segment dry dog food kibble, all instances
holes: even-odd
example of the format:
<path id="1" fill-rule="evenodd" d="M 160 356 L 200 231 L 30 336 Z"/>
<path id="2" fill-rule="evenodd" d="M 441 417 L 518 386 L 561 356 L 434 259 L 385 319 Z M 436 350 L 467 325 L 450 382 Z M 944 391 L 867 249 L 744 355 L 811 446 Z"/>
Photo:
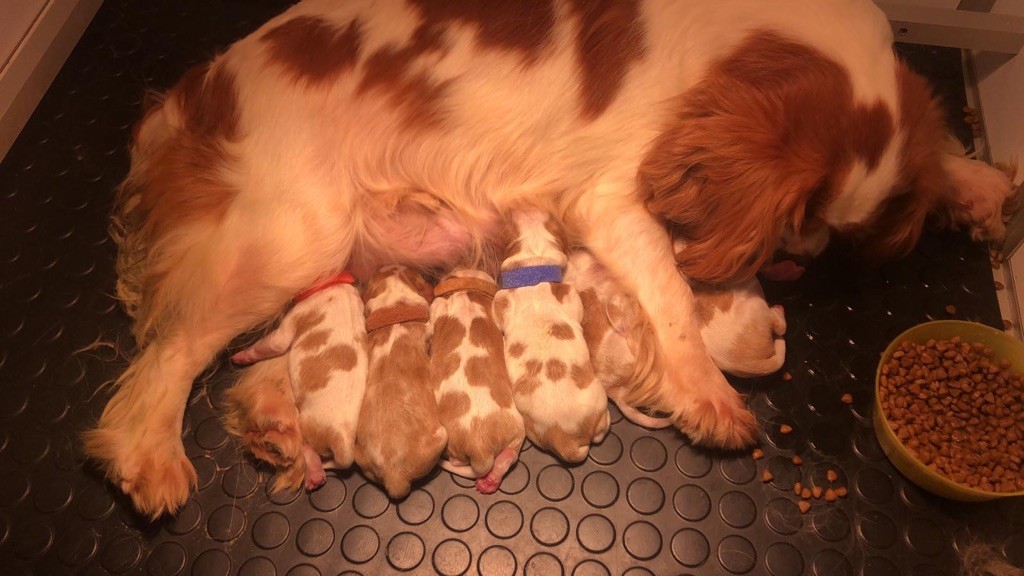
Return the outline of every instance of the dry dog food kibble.
<path id="1" fill-rule="evenodd" d="M 924 345 L 907 342 L 900 343 L 889 362 L 883 366 L 880 382 L 879 397 L 885 415 L 897 437 L 912 454 L 931 469 L 961 484 L 990 491 L 1005 492 L 1024 490 L 1024 400 L 1024 382 L 1021 374 L 1010 374 L 1007 360 L 992 361 L 992 351 L 979 344 L 970 344 L 955 338 L 944 341 L 930 340 Z"/>

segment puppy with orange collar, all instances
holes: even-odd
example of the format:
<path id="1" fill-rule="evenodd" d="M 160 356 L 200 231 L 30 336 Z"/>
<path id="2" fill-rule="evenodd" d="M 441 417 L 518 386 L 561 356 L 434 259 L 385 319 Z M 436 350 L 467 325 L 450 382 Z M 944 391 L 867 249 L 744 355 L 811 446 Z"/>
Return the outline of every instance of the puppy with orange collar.
<path id="1" fill-rule="evenodd" d="M 350 273 L 344 272 L 300 294 L 278 328 L 247 349 L 234 355 L 231 360 L 239 364 L 249 364 L 288 353 L 289 374 L 298 413 L 299 430 L 304 443 L 302 455 L 305 464 L 305 487 L 309 491 L 325 483 L 325 475 L 321 459 L 326 459 L 329 468 L 348 468 L 353 462 L 356 429 L 367 376 L 366 334 L 362 299 Z"/>
<path id="2" fill-rule="evenodd" d="M 356 437 L 355 461 L 368 478 L 382 485 L 391 498 L 400 498 L 409 493 L 412 481 L 429 473 L 435 466 L 447 443 L 447 434 L 441 423 L 429 375 L 428 338 L 429 305 L 433 295 L 433 288 L 415 271 L 403 266 L 388 266 L 378 271 L 368 282 L 364 294 L 369 369 Z"/>
<path id="3" fill-rule="evenodd" d="M 454 474 L 476 479 L 476 489 L 482 493 L 494 493 L 504 475 L 517 460 L 525 435 L 523 420 L 514 403 L 511 382 L 506 368 L 501 333 L 493 317 L 492 304 L 497 287 L 492 276 L 484 271 L 459 267 L 446 276 L 434 289 L 434 299 L 431 305 L 431 347 L 430 372 L 441 420 L 448 434 L 447 459 L 441 462 L 442 468 Z"/>
<path id="4" fill-rule="evenodd" d="M 494 299 L 494 314 L 503 333 L 506 364 L 512 381 L 515 404 L 523 418 L 527 435 L 533 443 L 568 462 L 580 462 L 587 456 L 591 442 L 601 442 L 609 426 L 606 394 L 595 378 L 582 328 L 583 310 L 579 295 L 571 286 L 561 281 L 567 261 L 567 244 L 563 230 L 550 214 L 537 210 L 521 210 L 511 214 L 506 224 L 509 242 L 501 268 L 501 288 Z"/>

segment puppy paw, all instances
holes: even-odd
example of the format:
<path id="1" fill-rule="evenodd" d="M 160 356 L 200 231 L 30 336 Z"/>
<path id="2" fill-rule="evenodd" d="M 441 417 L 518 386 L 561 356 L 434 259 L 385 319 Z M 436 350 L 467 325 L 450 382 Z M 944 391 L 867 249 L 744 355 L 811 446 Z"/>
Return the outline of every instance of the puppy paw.
<path id="1" fill-rule="evenodd" d="M 492 494 L 496 492 L 500 485 L 500 480 L 492 477 L 489 475 L 477 479 L 475 486 L 477 491 L 482 494 Z"/>

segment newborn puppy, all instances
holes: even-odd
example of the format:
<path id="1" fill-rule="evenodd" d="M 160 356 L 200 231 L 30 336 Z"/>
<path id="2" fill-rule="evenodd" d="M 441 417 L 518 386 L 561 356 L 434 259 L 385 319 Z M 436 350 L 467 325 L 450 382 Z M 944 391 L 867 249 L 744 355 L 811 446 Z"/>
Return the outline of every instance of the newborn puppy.
<path id="1" fill-rule="evenodd" d="M 756 277 L 735 286 L 714 286 L 687 279 L 695 299 L 695 309 L 698 316 L 702 338 L 710 356 L 721 370 L 738 377 L 752 377 L 770 374 L 780 369 L 785 360 L 785 341 L 786 321 L 783 307 L 779 305 L 769 307 L 760 284 Z M 674 245 L 677 254 L 686 248 L 684 243 L 676 238 Z"/>
<path id="2" fill-rule="evenodd" d="M 320 458 L 328 459 L 328 468 L 347 468 L 352 465 L 356 430 L 361 404 L 366 386 L 367 364 L 365 323 L 362 300 L 351 275 L 347 271 L 297 296 L 292 307 L 277 329 L 249 348 L 234 355 L 231 360 L 240 364 L 248 364 L 288 353 L 289 374 L 299 417 L 299 428 L 307 449 L 304 455 L 306 462 L 305 485 L 308 491 L 319 487 L 326 480 Z"/>
<path id="3" fill-rule="evenodd" d="M 427 351 L 427 326 L 432 289 L 418 273 L 404 266 L 388 266 L 377 272 L 368 282 L 364 294 L 369 363 L 366 393 L 363 400 L 356 438 L 356 462 L 368 478 L 382 485 L 391 498 L 401 498 L 410 492 L 412 481 L 427 474 L 434 468 L 447 442 L 447 435 L 440 421 L 436 402 L 430 381 Z"/>
<path id="4" fill-rule="evenodd" d="M 643 405 L 643 392 L 661 376 L 656 359 L 656 336 L 646 316 L 633 296 L 623 289 L 607 269 L 585 250 L 574 250 L 569 258 L 564 281 L 578 290 L 583 308 L 582 330 L 588 347 L 595 376 L 625 417 L 636 424 L 649 428 L 664 428 L 673 425 L 670 418 L 654 418 L 643 413 L 630 404 Z"/>
<path id="5" fill-rule="evenodd" d="M 507 224 L 509 243 L 501 269 L 501 288 L 494 300 L 495 317 L 504 335 L 505 359 L 512 382 L 515 404 L 523 418 L 527 435 L 533 443 L 568 462 L 580 462 L 586 457 L 591 442 L 601 442 L 608 428 L 607 396 L 595 378 L 582 328 L 583 310 L 579 295 L 571 286 L 561 282 L 567 261 L 565 236 L 561 228 L 549 214 L 534 209 L 513 212 Z"/>
<path id="6" fill-rule="evenodd" d="M 506 368 L 501 333 L 493 318 L 492 303 L 497 288 L 492 277 L 485 272 L 466 268 L 456 268 L 436 286 L 430 310 L 431 342 L 430 374 L 441 420 L 448 436 L 447 459 L 441 463 L 442 468 L 458 475 L 477 479 L 476 487 L 479 492 L 488 494 L 496 491 L 505 473 L 516 461 L 525 436 L 523 420 L 514 404 L 510 379 Z"/>
<path id="7" fill-rule="evenodd" d="M 696 310 L 701 328 L 701 335 L 709 354 L 721 370 L 735 376 L 744 377 L 762 376 L 773 373 L 781 368 L 785 360 L 785 341 L 786 321 L 783 307 L 779 305 L 769 307 L 757 278 L 753 278 L 743 283 L 732 287 L 717 287 L 687 279 L 695 296 Z"/>

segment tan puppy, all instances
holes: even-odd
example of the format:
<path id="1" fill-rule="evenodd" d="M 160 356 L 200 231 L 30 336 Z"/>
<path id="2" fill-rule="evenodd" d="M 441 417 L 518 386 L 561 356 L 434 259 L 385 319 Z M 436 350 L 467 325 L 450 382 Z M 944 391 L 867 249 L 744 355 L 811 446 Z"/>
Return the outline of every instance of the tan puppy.
<path id="1" fill-rule="evenodd" d="M 583 310 L 579 295 L 570 285 L 561 282 L 567 259 L 564 235 L 559 225 L 549 214 L 535 210 L 514 211 L 507 223 L 510 242 L 501 266 L 502 288 L 495 297 L 494 312 L 505 338 L 505 356 L 516 404 L 523 418 L 527 435 L 533 443 L 566 461 L 579 462 L 586 458 L 591 442 L 601 442 L 609 426 L 606 394 L 595 378 L 582 328 Z"/>
<path id="2" fill-rule="evenodd" d="M 643 413 L 630 404 L 636 393 L 647 382 L 660 376 L 656 355 L 656 336 L 648 320 L 637 302 L 590 253 L 584 250 L 575 250 L 570 254 L 564 282 L 573 286 L 579 293 L 584 312 L 582 324 L 583 333 L 587 343 L 595 376 L 626 418 L 639 425 L 650 428 L 664 428 L 672 425 L 671 418 L 654 418 Z"/>
<path id="3" fill-rule="evenodd" d="M 392 498 L 404 497 L 410 490 L 412 481 L 427 474 L 434 468 L 447 442 L 447 435 L 440 421 L 435 398 L 430 383 L 427 350 L 427 326 L 432 289 L 419 274 L 404 266 L 388 266 L 377 272 L 367 284 L 364 294 L 369 364 L 366 393 L 363 400 L 356 438 L 356 462 L 368 478 L 381 484 Z"/>
<path id="4" fill-rule="evenodd" d="M 366 384 L 367 362 L 365 324 L 362 299 L 351 275 L 347 271 L 297 296 L 294 305 L 277 329 L 249 348 L 234 355 L 231 360 L 240 364 L 248 364 L 287 353 L 290 378 L 299 415 L 301 436 L 317 457 L 307 456 L 305 485 L 308 491 L 319 487 L 326 480 L 320 458 L 327 459 L 329 468 L 347 468 L 352 465 L 357 422 Z"/>
<path id="5" fill-rule="evenodd" d="M 497 288 L 492 277 L 483 271 L 466 268 L 456 268 L 436 286 L 430 311 L 432 332 L 430 372 L 441 420 L 448 434 L 447 460 L 441 462 L 442 468 L 458 475 L 477 479 L 476 489 L 482 493 L 492 493 L 497 490 L 504 475 L 516 461 L 525 436 L 523 420 L 514 404 L 511 384 L 505 362 L 501 333 L 492 315 L 493 298 Z"/>

